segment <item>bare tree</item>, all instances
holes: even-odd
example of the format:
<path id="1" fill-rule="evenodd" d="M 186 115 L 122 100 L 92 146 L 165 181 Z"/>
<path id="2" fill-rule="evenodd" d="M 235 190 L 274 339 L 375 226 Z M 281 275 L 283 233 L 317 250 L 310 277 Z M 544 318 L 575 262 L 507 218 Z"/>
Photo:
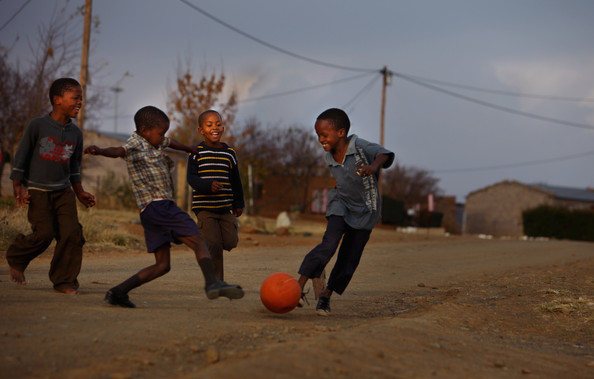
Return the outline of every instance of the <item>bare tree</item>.
<path id="1" fill-rule="evenodd" d="M 71 76 L 78 65 L 77 36 L 72 25 L 77 13 L 67 16 L 65 8 L 53 13 L 47 25 L 40 25 L 37 30 L 37 38 L 33 41 L 27 40 L 32 59 L 23 66 L 19 60 L 12 60 L 11 52 L 19 42 L 18 40 L 10 47 L 0 46 L 0 136 L 0 146 L 3 156 L 0 166 L 0 177 L 2 176 L 4 165 L 12 155 L 28 122 L 33 118 L 38 117 L 50 109 L 48 90 L 51 83 L 57 78 L 63 76 Z"/>
<path id="2" fill-rule="evenodd" d="M 411 166 L 408 167 L 397 164 L 391 168 L 383 172 L 382 179 L 382 188 L 383 194 L 405 202 L 405 207 L 409 208 L 417 204 L 425 203 L 429 194 L 437 196 L 441 195 L 442 191 L 438 186 L 439 179 L 432 176 L 429 172 L 422 169 Z"/>
<path id="3" fill-rule="evenodd" d="M 176 83 L 177 88 L 170 93 L 170 99 L 168 102 L 168 113 L 172 116 L 172 121 L 178 125 L 172 130 L 172 137 L 185 144 L 191 144 L 197 139 L 197 124 L 199 115 L 206 110 L 213 109 L 217 110 L 221 115 L 223 123 L 228 131 L 233 125 L 237 108 L 236 92 L 232 92 L 227 101 L 221 101 L 222 93 L 224 89 L 226 79 L 225 75 L 208 74 L 203 74 L 198 81 L 196 80 L 190 69 L 190 63 L 187 63 L 186 68 L 178 68 Z"/>
<path id="4" fill-rule="evenodd" d="M 292 196 L 292 204 L 297 204 L 302 212 L 307 208 L 308 195 L 313 177 L 328 175 L 323 159 L 323 151 L 320 147 L 313 133 L 304 128 L 297 126 L 287 128 L 279 127 L 264 127 L 255 119 L 249 119 L 234 136 L 234 147 L 237 152 L 243 181 L 247 181 L 247 167 L 251 164 L 253 176 L 256 181 L 262 181 L 269 176 L 277 176 L 285 178 L 284 184 L 285 188 L 279 192 L 288 193 Z"/>

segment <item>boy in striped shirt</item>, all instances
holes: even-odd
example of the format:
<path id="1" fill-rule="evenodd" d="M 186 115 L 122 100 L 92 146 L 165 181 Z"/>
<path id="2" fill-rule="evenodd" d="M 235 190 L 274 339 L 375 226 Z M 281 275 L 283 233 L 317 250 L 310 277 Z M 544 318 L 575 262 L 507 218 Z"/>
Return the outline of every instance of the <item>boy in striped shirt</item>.
<path id="1" fill-rule="evenodd" d="M 224 275 L 223 262 L 223 250 L 229 251 L 238 245 L 238 225 L 237 218 L 242 214 L 244 207 L 244 195 L 238 167 L 237 158 L 234 150 L 221 140 L 224 130 L 220 114 L 213 110 L 207 110 L 200 115 L 198 121 L 198 131 L 205 139 L 197 146 L 198 154 L 189 154 L 187 169 L 187 182 L 193 188 L 192 199 L 192 211 L 197 215 L 197 224 L 208 245 L 210 254 L 215 268 L 215 273 L 218 280 L 223 280 Z"/>

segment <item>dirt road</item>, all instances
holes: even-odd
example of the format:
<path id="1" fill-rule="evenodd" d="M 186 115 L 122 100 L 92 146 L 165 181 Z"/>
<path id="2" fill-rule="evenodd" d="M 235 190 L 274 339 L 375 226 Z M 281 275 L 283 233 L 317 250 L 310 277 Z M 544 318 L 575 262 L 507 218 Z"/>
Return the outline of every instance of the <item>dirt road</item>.
<path id="1" fill-rule="evenodd" d="M 171 273 L 130 293 L 138 307 L 130 310 L 103 304 L 105 290 L 152 262 L 152 256 L 139 251 L 109 250 L 88 246 L 80 278 L 82 295 L 74 296 L 54 293 L 47 277 L 50 255 L 46 254 L 34 261 L 26 272 L 28 284 L 20 287 L 9 281 L 4 252 L 0 252 L 0 378 L 290 378 L 305 377 L 348 378 L 473 377 L 594 377 L 594 244 L 565 241 L 486 240 L 464 237 L 411 236 L 376 228 L 351 285 L 343 296 L 333 296 L 331 317 L 317 317 L 312 295 L 309 306 L 281 315 L 268 312 L 259 301 L 259 285 L 269 274 L 280 271 L 295 274 L 304 254 L 320 240 L 318 228 L 312 237 L 279 237 L 271 235 L 242 234 L 239 248 L 227 255 L 226 281 L 242 284 L 247 294 L 242 300 L 207 300 L 203 291 L 203 280 L 192 254 L 184 248 L 173 249 Z"/>

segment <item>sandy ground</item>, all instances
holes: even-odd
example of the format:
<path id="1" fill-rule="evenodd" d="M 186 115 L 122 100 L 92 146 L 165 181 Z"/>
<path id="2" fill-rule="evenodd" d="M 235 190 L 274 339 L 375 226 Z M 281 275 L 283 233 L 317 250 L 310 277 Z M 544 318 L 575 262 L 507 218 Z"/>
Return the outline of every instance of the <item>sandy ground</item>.
<path id="1" fill-rule="evenodd" d="M 242 233 L 240 246 L 226 257 L 226 280 L 243 286 L 247 294 L 242 300 L 208 300 L 203 291 L 203 279 L 191 252 L 182 247 L 173 249 L 171 273 L 130 292 L 137 309 L 126 309 L 103 304 L 105 291 L 153 261 L 152 256 L 140 251 L 108 250 L 88 245 L 80 278 L 81 296 L 53 293 L 47 275 L 51 253 L 46 253 L 33 262 L 26 272 L 28 284 L 22 287 L 10 282 L 4 252 L 0 252 L 0 378 L 293 378 L 301 377 L 350 378 L 498 377 L 573 378 L 594 377 L 594 244 L 566 241 L 485 240 L 476 238 L 402 234 L 388 229 L 375 229 L 351 285 L 343 296 L 333 296 L 331 316 L 317 317 L 312 294 L 309 306 L 280 315 L 267 311 L 259 300 L 259 285 L 274 271 L 295 274 L 304 254 L 319 242 L 322 228 L 311 223 L 312 236 L 282 236 Z"/>

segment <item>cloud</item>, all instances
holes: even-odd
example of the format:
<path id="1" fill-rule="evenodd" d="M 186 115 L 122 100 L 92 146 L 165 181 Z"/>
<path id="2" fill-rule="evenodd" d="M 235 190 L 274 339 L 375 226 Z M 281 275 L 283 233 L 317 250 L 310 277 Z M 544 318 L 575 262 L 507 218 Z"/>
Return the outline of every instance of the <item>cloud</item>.
<path id="1" fill-rule="evenodd" d="M 532 61 L 498 62 L 493 65 L 494 72 L 499 81 L 512 91 L 520 93 L 583 99 L 578 105 L 589 110 L 585 122 L 594 123 L 594 102 L 588 100 L 594 99 L 594 57 L 584 60 L 577 60 L 565 59 L 554 61 Z M 520 103 L 525 111 L 538 111 L 545 107 L 550 108 L 550 101 L 531 98 Z"/>

